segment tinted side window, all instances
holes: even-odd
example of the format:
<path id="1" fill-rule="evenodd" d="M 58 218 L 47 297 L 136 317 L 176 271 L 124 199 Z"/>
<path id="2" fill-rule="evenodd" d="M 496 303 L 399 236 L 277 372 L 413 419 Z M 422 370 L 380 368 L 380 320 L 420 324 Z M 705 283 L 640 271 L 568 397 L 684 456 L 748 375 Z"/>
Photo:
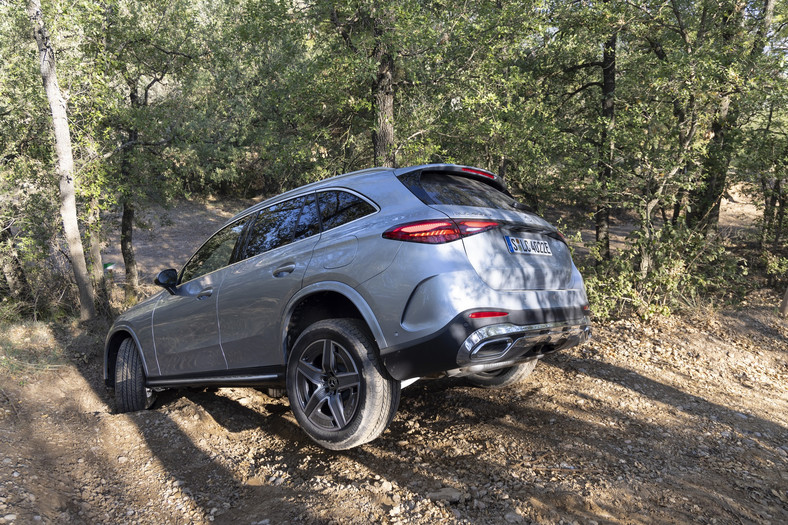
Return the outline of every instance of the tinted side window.
<path id="1" fill-rule="evenodd" d="M 260 211 L 255 222 L 251 228 L 247 245 L 240 259 L 251 257 L 319 233 L 319 221 L 317 213 L 317 207 L 314 195 L 310 195 L 283 202 Z"/>
<path id="2" fill-rule="evenodd" d="M 260 211 L 254 223 L 251 227 L 247 245 L 241 259 L 252 257 L 292 242 L 299 217 L 305 198 L 301 197 L 276 204 Z"/>
<path id="3" fill-rule="evenodd" d="M 376 211 L 374 207 L 359 197 L 348 192 L 336 190 L 319 193 L 318 199 L 323 227 L 324 231 L 331 229 L 364 216 L 368 215 Z"/>
<path id="4" fill-rule="evenodd" d="M 243 230 L 248 218 L 242 218 L 224 228 L 212 236 L 192 257 L 184 267 L 181 273 L 180 282 L 186 282 L 219 269 L 229 264 L 239 237 Z"/>
<path id="5" fill-rule="evenodd" d="M 492 187 L 480 181 L 460 176 L 435 172 L 426 172 L 421 174 L 418 181 L 414 180 L 402 181 L 414 194 L 427 204 L 450 205 L 511 209 L 513 205 L 514 199 Z"/>
<path id="6" fill-rule="evenodd" d="M 296 227 L 293 241 L 295 241 L 306 238 L 319 233 L 320 229 L 320 220 L 318 216 L 318 209 L 314 194 L 307 197 Z"/>

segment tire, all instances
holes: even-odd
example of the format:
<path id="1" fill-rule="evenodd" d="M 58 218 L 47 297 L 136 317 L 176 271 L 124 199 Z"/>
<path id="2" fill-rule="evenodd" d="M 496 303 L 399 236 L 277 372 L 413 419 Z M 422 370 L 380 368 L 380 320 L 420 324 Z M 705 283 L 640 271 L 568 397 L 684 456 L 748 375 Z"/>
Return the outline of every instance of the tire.
<path id="1" fill-rule="evenodd" d="M 145 376 L 141 357 L 135 343 L 130 337 L 122 342 L 118 352 L 115 370 L 115 388 L 116 410 L 119 413 L 138 411 L 149 408 L 155 400 L 155 395 L 153 391 L 145 387 Z"/>
<path id="2" fill-rule="evenodd" d="M 468 381 L 475 386 L 490 389 L 498 389 L 507 387 L 521 381 L 530 375 L 536 366 L 538 360 L 534 359 L 524 363 L 513 366 L 487 372 L 481 372 L 467 376 Z"/>
<path id="3" fill-rule="evenodd" d="M 397 410 L 400 397 L 400 382 L 388 377 L 375 355 L 375 343 L 362 322 L 355 319 L 332 319 L 315 322 L 301 334 L 288 358 L 287 369 L 287 392 L 292 411 L 300 426 L 311 439 L 325 448 L 333 450 L 346 450 L 376 439 L 387 427 Z"/>

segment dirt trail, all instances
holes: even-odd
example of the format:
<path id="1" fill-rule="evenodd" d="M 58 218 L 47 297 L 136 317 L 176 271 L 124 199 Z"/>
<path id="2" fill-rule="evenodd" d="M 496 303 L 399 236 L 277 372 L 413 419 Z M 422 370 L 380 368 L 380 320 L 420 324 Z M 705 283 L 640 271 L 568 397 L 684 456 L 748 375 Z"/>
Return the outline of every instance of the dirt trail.
<path id="1" fill-rule="evenodd" d="M 0 403 L 0 518 L 8 522 L 81 523 L 437 523 L 574 523 L 786 523 L 788 515 L 788 327 L 773 314 L 773 296 L 757 296 L 744 309 L 693 320 L 670 319 L 648 326 L 628 320 L 597 328 L 592 344 L 547 358 L 527 383 L 498 393 L 473 388 L 458 380 L 423 381 L 404 390 L 400 411 L 389 430 L 377 441 L 349 452 L 331 453 L 311 444 L 294 423 L 285 399 L 273 399 L 253 389 L 221 389 L 215 392 L 171 392 L 164 395 L 151 412 L 117 415 L 100 383 L 99 341 L 72 347 L 67 353 L 78 363 L 53 371 L 2 377 Z"/>
<path id="2" fill-rule="evenodd" d="M 585 346 L 547 357 L 525 383 L 498 393 L 474 388 L 459 380 L 420 381 L 404 390 L 400 409 L 389 430 L 375 442 L 347 452 L 328 452 L 312 444 L 295 424 L 286 399 L 275 399 L 253 389 L 166 392 L 151 411 L 117 415 L 101 381 L 101 336 L 39 324 L 33 344 L 52 347 L 61 357 L 59 366 L 46 371 L 17 366 L 0 373 L 0 523 L 240 523 L 244 524 L 327 523 L 788 523 L 788 324 L 774 313 L 780 297 L 766 292 L 751 295 L 738 309 L 657 321 L 649 325 L 630 320 L 595 326 L 594 340 Z M 181 261 L 192 248 L 171 247 L 172 266 Z M 160 263 L 163 256 L 144 255 L 154 248 L 139 248 L 140 260 Z M 232 211 L 202 208 L 221 223 Z M 179 238 L 169 228 L 157 235 L 158 244 Z M 3 327 L 0 339 L 20 336 Z"/>

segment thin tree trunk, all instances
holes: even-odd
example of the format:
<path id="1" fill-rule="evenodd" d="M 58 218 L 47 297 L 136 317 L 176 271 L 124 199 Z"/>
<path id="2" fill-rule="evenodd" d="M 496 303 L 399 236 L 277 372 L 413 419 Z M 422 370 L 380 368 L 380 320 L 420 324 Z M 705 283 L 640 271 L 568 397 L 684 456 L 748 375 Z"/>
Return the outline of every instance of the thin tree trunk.
<path id="1" fill-rule="evenodd" d="M 396 65 L 392 54 L 385 43 L 385 36 L 388 29 L 394 25 L 395 14 L 392 8 L 384 2 L 375 2 L 373 9 L 374 16 L 373 29 L 375 40 L 374 56 L 377 61 L 378 67 L 377 76 L 372 88 L 376 116 L 375 129 L 372 134 L 375 165 L 387 167 L 396 167 L 395 150 L 394 145 L 395 139 L 394 116 L 394 81 Z"/>
<path id="2" fill-rule="evenodd" d="M 39 52 L 39 63 L 42 79 L 52 114 L 55 139 L 55 150 L 58 162 L 58 169 L 61 203 L 60 209 L 66 241 L 80 298 L 80 317 L 83 321 L 95 318 L 94 291 L 91 285 L 78 225 L 74 180 L 74 165 L 69 126 L 67 119 L 66 103 L 62 96 L 57 80 L 54 53 L 44 21 L 39 0 L 29 0 L 27 8 Z"/>
<path id="3" fill-rule="evenodd" d="M 8 249 L 5 257 L 2 258 L 2 271 L 4 275 L 4 280 L 7 285 L 9 295 L 20 301 L 31 305 L 34 301 L 33 293 L 26 276 L 24 268 L 20 262 L 13 241 L 11 233 L 9 228 L 5 228 L 0 231 L 0 243 L 8 245 Z"/>
<path id="4" fill-rule="evenodd" d="M 773 247 L 776 251 L 779 247 L 784 228 L 785 217 L 786 197 L 782 185 L 782 178 L 778 177 L 775 184 L 775 191 L 778 197 L 777 200 L 777 215 L 775 219 L 775 233 L 773 243 Z"/>
<path id="5" fill-rule="evenodd" d="M 766 175 L 761 175 L 763 192 L 765 197 L 765 202 L 763 214 L 763 219 L 759 236 L 759 249 L 764 250 L 773 230 L 775 215 L 775 211 L 777 203 L 777 196 L 773 189 L 769 188 L 769 181 L 766 180 Z"/>
<path id="6" fill-rule="evenodd" d="M 104 280 L 104 276 L 101 249 L 101 240 L 99 220 L 99 212 L 97 202 L 91 202 L 91 206 L 88 219 L 88 228 L 89 248 L 91 267 L 91 275 L 95 283 L 99 284 Z"/>
<path id="7" fill-rule="evenodd" d="M 373 134 L 373 141 L 375 164 L 387 167 L 395 167 L 394 144 L 395 137 L 394 120 L 394 96 L 393 77 L 395 65 L 391 54 L 385 53 L 380 58 L 377 79 L 374 86 L 374 95 L 376 107 L 376 128 Z"/>
<path id="8" fill-rule="evenodd" d="M 126 195 L 121 202 L 122 211 L 121 228 L 121 252 L 124 262 L 125 272 L 124 299 L 125 305 L 132 305 L 137 301 L 139 285 L 138 270 L 133 245 L 134 218 L 136 209 L 132 195 Z M 147 97 L 140 97 L 137 84 L 140 79 L 136 79 L 128 81 L 130 107 L 136 110 L 145 106 Z M 131 149 L 125 149 L 121 162 L 121 178 L 125 181 L 132 180 Z M 128 132 L 128 144 L 135 144 L 139 138 L 139 131 L 135 128 L 130 128 Z"/>
<path id="9" fill-rule="evenodd" d="M 682 186 L 677 192 L 672 214 L 671 223 L 674 227 L 677 226 L 681 213 L 684 208 L 685 204 L 686 192 Z"/>
<path id="10" fill-rule="evenodd" d="M 615 127 L 615 102 L 614 98 L 616 85 L 616 57 L 617 33 L 614 33 L 604 44 L 602 71 L 603 78 L 602 87 L 602 108 L 601 112 L 604 124 L 600 142 L 599 178 L 601 189 L 600 196 L 601 202 L 598 203 L 595 215 L 596 241 L 602 260 L 610 260 L 610 201 L 609 184 L 612 178 L 612 167 L 614 159 L 615 142 L 613 136 L 613 131 Z"/>
<path id="11" fill-rule="evenodd" d="M 94 286 L 97 293 L 96 298 L 96 303 L 102 315 L 106 315 L 110 312 L 109 296 L 106 279 L 103 266 L 103 260 L 101 250 L 102 246 L 100 226 L 100 212 L 98 204 L 94 198 L 91 202 L 88 223 L 88 228 L 89 248 L 91 267 L 91 274 Z"/>
<path id="12" fill-rule="evenodd" d="M 777 200 L 777 194 L 772 188 L 772 183 L 768 174 L 777 172 L 775 164 L 772 162 L 771 169 L 761 170 L 759 177 L 764 200 L 763 220 L 759 237 L 759 248 L 764 251 L 774 220 L 774 212 Z M 766 145 L 774 115 L 774 102 L 770 106 L 769 115 L 763 133 L 761 146 Z"/>
<path id="13" fill-rule="evenodd" d="M 135 209 L 132 203 L 125 201 L 123 205 L 121 224 L 121 252 L 124 260 L 125 272 L 124 299 L 127 304 L 131 304 L 136 300 L 139 286 L 138 277 L 138 271 L 133 248 L 133 228 Z"/>
<path id="14" fill-rule="evenodd" d="M 781 316 L 784 317 L 788 318 L 788 290 L 787 288 L 779 310 Z"/>

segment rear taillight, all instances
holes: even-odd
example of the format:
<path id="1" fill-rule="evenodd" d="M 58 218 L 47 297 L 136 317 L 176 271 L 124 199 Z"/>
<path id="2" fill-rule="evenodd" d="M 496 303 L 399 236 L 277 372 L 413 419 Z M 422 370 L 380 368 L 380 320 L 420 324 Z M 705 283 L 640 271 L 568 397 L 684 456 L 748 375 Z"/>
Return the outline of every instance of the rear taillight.
<path id="1" fill-rule="evenodd" d="M 383 233 L 384 238 L 403 241 L 436 244 L 450 242 L 460 238 L 460 232 L 456 224 L 452 221 L 421 221 L 398 226 L 390 229 Z"/>
<path id="2" fill-rule="evenodd" d="M 474 220 L 457 220 L 455 221 L 459 228 L 462 236 L 465 237 L 486 231 L 500 226 L 500 223 L 494 221 Z"/>
<path id="3" fill-rule="evenodd" d="M 400 225 L 390 229 L 383 233 L 384 238 L 395 240 L 432 244 L 440 244 L 450 242 L 498 227 L 500 223 L 494 221 L 478 220 L 433 220 L 419 221 Z"/>

